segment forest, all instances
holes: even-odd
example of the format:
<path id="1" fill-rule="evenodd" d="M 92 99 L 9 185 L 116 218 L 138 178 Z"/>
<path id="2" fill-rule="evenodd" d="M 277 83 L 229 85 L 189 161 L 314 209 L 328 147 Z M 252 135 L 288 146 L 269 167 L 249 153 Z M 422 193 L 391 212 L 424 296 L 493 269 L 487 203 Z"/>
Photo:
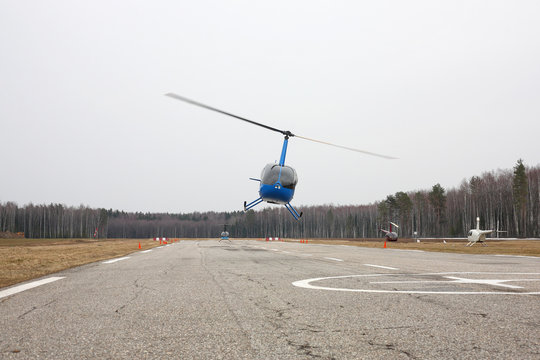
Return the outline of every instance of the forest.
<path id="1" fill-rule="evenodd" d="M 287 238 L 373 238 L 382 236 L 380 229 L 387 229 L 389 220 L 399 225 L 399 236 L 404 237 L 427 237 L 466 237 L 468 230 L 476 226 L 476 216 L 480 217 L 482 229 L 500 230 L 493 233 L 492 237 L 540 237 L 540 165 L 528 168 L 520 158 L 512 169 L 491 171 L 463 180 L 458 187 L 447 189 L 436 183 L 431 189 L 411 191 L 400 191 L 372 204 L 340 206 L 327 205 L 298 207 L 304 214 L 300 221 L 294 220 L 282 205 L 256 211 L 212 212 L 196 212 L 183 214 L 127 212 L 109 209 L 94 209 L 83 205 L 76 207 L 59 204 L 40 205 L 28 204 L 20 206 L 13 202 L 0 202 L 0 232 L 21 233 L 28 238 L 146 238 L 157 237 L 196 238 L 217 238 L 226 223 L 231 237 L 244 238 L 282 237 Z"/>

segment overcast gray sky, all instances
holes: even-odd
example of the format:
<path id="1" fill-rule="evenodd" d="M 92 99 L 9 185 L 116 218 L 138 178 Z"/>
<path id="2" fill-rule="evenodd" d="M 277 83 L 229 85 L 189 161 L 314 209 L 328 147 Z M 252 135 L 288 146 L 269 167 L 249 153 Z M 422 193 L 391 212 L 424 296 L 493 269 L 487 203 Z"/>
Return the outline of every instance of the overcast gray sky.
<path id="1" fill-rule="evenodd" d="M 499 168 L 511 168 L 519 157 L 529 166 L 540 163 L 540 1 L 252 1 L 0 1 L 0 201 L 86 205 L 132 211 L 175 212 L 241 210 L 243 202 L 257 199 L 258 184 L 247 178 L 259 176 L 264 164 L 280 159 L 282 135 L 163 96 L 173 92 L 274 127 L 286 129 L 301 135 L 399 157 L 399 160 L 386 160 L 292 138 L 286 160 L 300 175 L 293 205 L 368 204 L 399 191 L 427 189 L 439 182 L 445 188 L 457 187 L 463 179 Z"/>

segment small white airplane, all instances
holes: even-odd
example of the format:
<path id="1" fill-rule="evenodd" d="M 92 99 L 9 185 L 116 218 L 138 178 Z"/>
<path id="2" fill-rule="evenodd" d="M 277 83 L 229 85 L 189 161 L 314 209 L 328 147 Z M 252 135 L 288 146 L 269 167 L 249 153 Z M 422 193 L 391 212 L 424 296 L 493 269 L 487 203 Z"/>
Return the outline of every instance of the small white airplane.
<path id="1" fill-rule="evenodd" d="M 385 233 L 385 237 L 387 241 L 396 241 L 398 240 L 398 236 L 397 231 L 395 232 L 392 231 L 392 225 L 396 227 L 396 228 L 400 228 L 399 227 L 397 224 L 390 222 L 389 230 L 385 230 L 381 229 L 379 230 Z"/>
<path id="2" fill-rule="evenodd" d="M 477 224 L 476 229 L 471 229 L 468 234 L 467 238 L 469 242 L 466 246 L 471 246 L 478 242 L 478 243 L 482 243 L 483 247 L 487 245 L 483 242 L 486 240 L 486 235 L 491 233 L 495 230 L 480 230 L 480 219 L 481 218 L 477 217 Z"/>

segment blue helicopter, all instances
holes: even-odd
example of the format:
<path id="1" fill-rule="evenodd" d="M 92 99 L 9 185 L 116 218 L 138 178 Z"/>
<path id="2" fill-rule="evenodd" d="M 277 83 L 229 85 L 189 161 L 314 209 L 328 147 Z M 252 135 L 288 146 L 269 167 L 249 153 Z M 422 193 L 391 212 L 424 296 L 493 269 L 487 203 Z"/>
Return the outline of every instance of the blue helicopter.
<path id="1" fill-rule="evenodd" d="M 174 93 L 167 93 L 166 96 L 235 118 L 273 131 L 278 132 L 284 135 L 284 139 L 280 159 L 278 164 L 267 164 L 263 169 L 261 175 L 261 179 L 249 178 L 260 183 L 259 192 L 259 198 L 249 203 L 244 201 L 244 211 L 251 209 L 257 205 L 264 201 L 274 204 L 280 204 L 285 206 L 295 220 L 299 220 L 303 214 L 302 212 L 298 213 L 297 211 L 290 203 L 293 198 L 298 179 L 297 173 L 292 167 L 285 165 L 285 161 L 289 137 L 295 137 L 310 141 L 316 142 L 345 149 L 388 159 L 397 159 L 393 157 L 370 152 L 326 142 L 296 135 L 289 131 L 282 130 L 265 125 L 218 109 L 178 95 Z"/>
<path id="2" fill-rule="evenodd" d="M 223 224 L 224 228 L 220 235 L 221 237 L 219 241 L 220 243 L 222 240 L 226 240 L 230 241 L 229 236 L 230 235 L 228 231 L 227 230 L 227 225 L 229 224 Z"/>

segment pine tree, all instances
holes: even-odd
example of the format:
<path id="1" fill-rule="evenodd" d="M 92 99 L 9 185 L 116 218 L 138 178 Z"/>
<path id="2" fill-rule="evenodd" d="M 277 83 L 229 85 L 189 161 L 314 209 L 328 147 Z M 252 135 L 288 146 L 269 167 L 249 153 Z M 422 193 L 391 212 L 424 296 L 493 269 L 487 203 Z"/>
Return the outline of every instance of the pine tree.
<path id="1" fill-rule="evenodd" d="M 438 183 L 432 187 L 432 191 L 428 194 L 429 201 L 433 207 L 436 215 L 437 220 L 436 227 L 437 231 L 437 235 L 441 235 L 441 226 L 445 220 L 446 198 L 445 189 Z"/>
<path id="2" fill-rule="evenodd" d="M 526 222 L 527 197 L 528 193 L 528 187 L 526 171 L 524 164 L 522 159 L 519 159 L 514 167 L 513 182 L 514 217 L 517 233 L 521 236 L 526 236 L 526 230 L 525 226 Z"/>

